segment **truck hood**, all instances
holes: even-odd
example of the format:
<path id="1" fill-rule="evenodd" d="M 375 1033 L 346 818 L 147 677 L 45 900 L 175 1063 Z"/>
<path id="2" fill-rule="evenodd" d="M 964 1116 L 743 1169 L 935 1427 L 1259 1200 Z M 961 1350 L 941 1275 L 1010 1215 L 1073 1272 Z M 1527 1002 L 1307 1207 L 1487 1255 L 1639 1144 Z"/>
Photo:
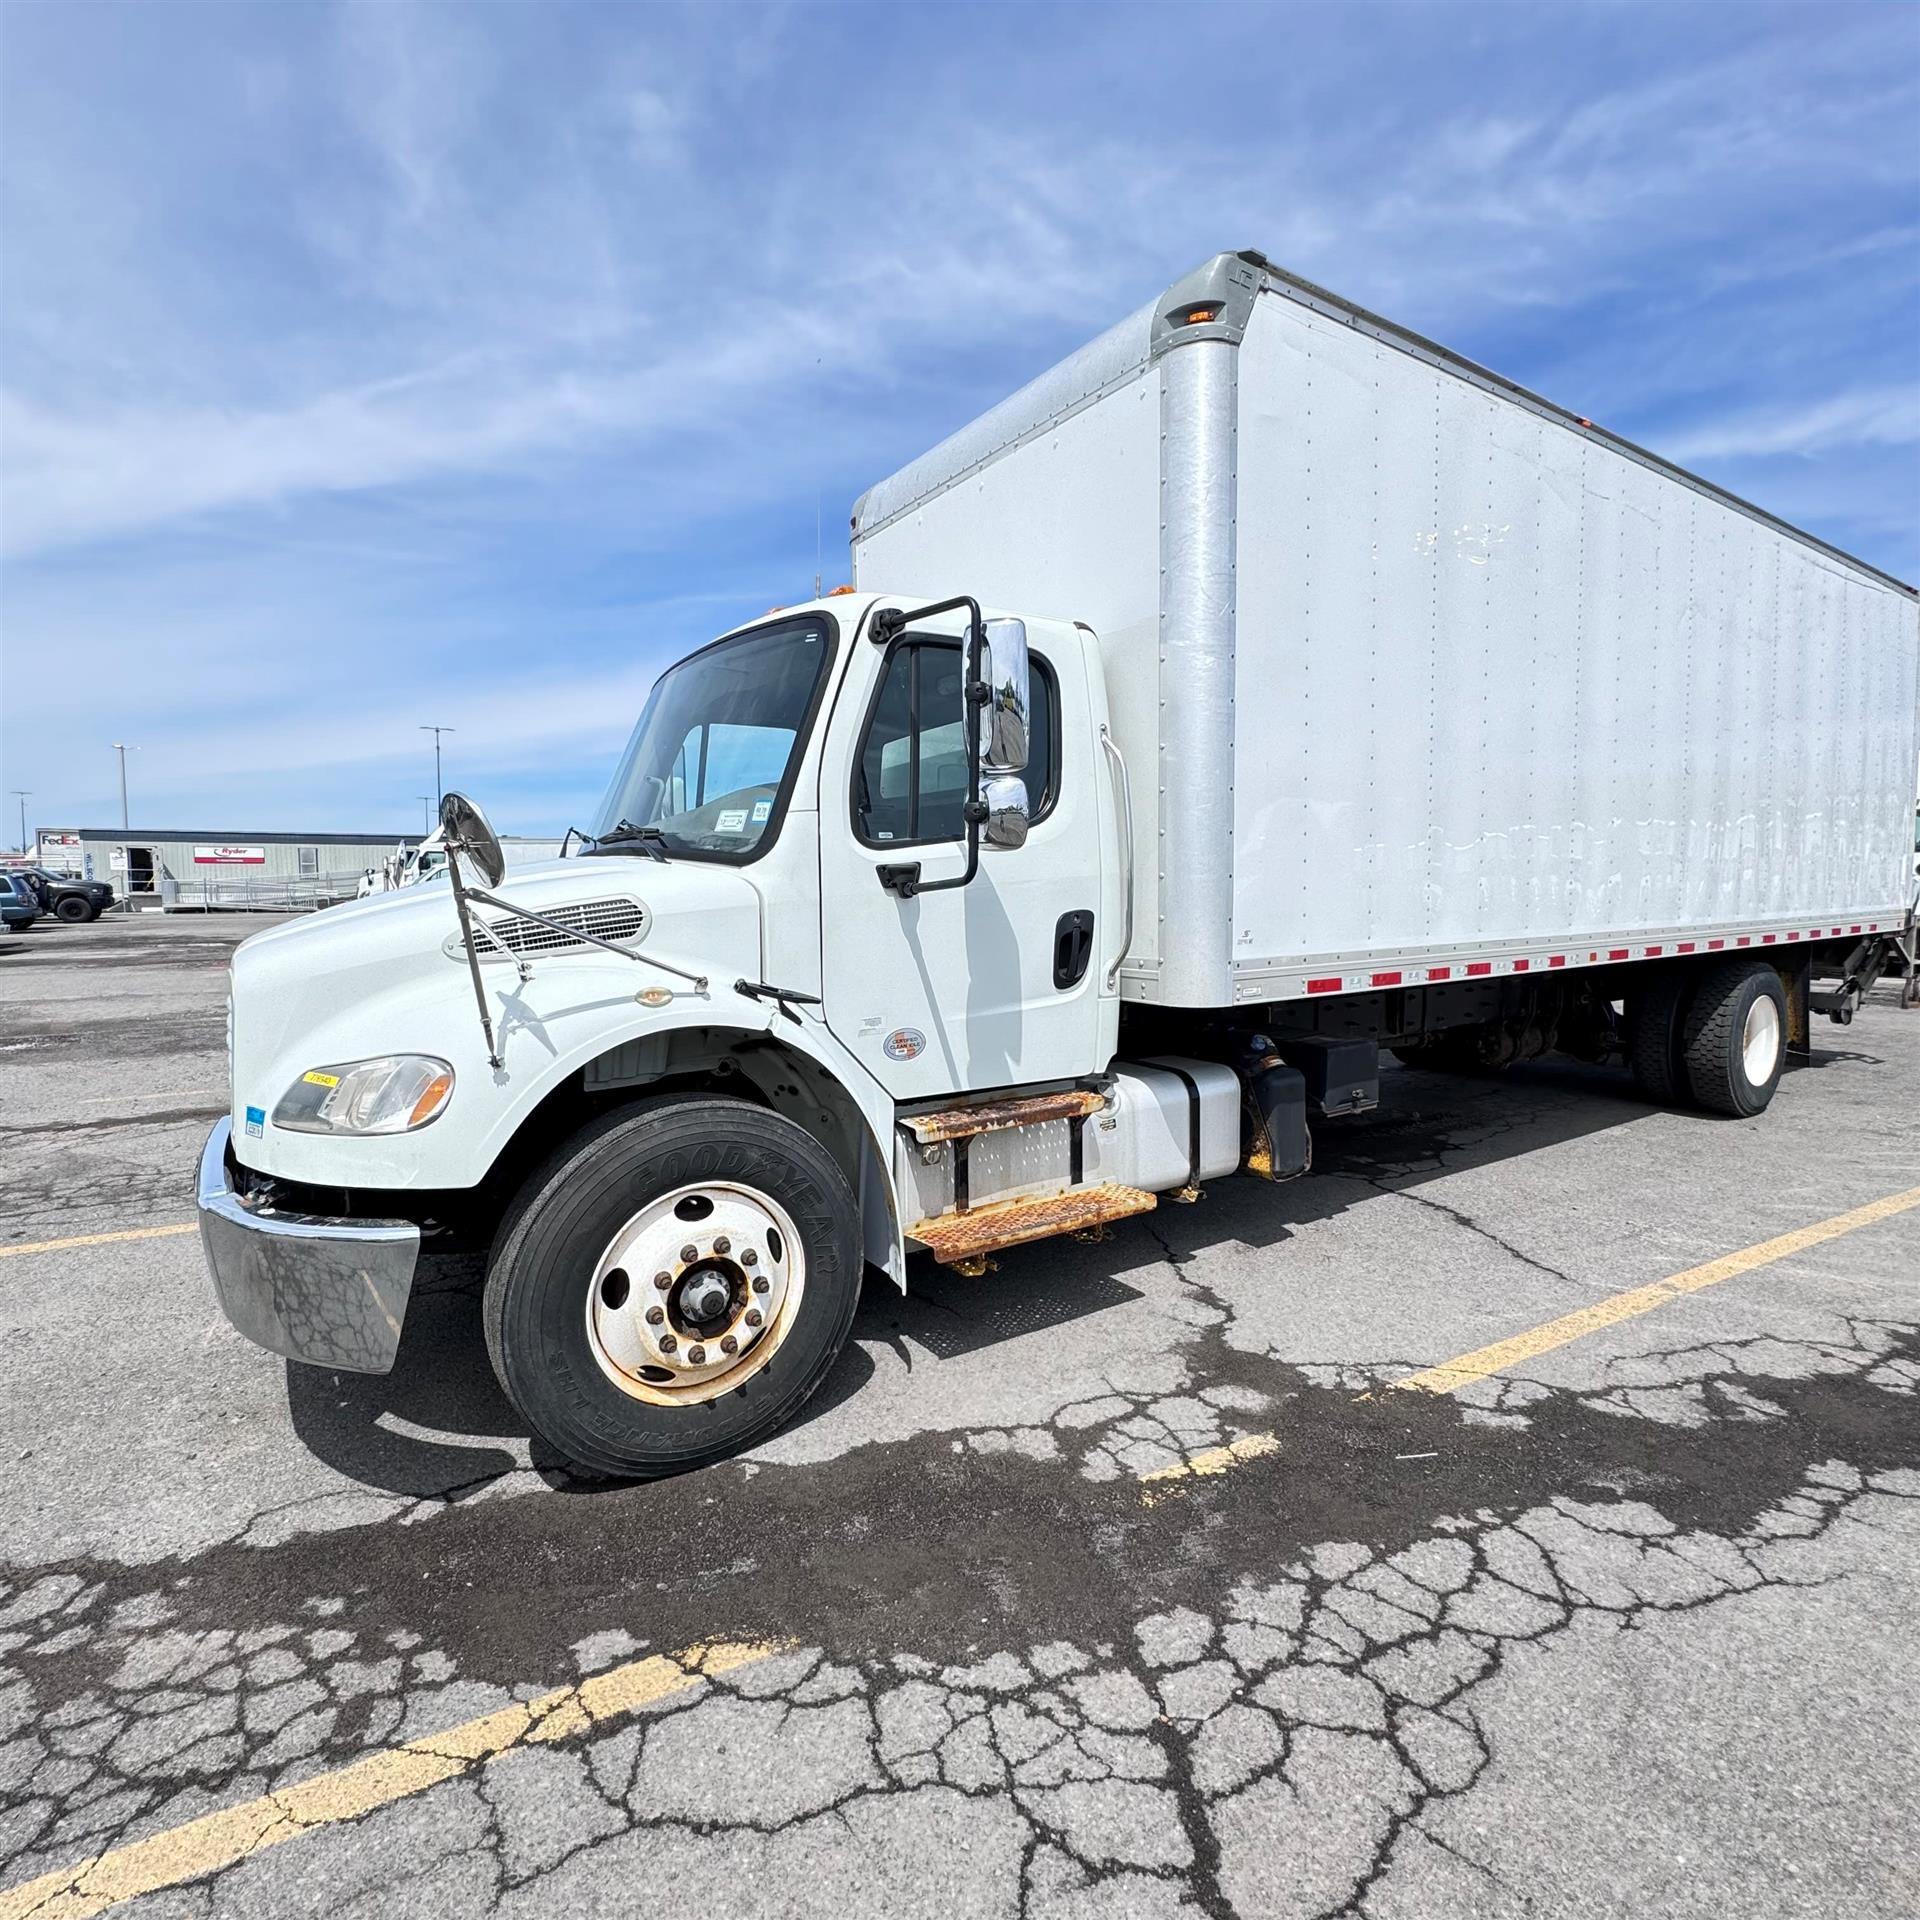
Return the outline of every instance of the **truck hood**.
<path id="1" fill-rule="evenodd" d="M 497 1070 L 488 1061 L 451 886 L 442 878 L 290 921 L 246 940 L 233 956 L 230 1027 L 233 1141 L 239 1159 L 260 1171 L 319 1184 L 417 1187 L 470 1185 L 469 1164 L 489 1129 L 485 1108 L 522 1109 L 525 1081 L 558 1077 L 655 1019 L 671 1023 L 682 1000 L 729 1001 L 736 977 L 763 978 L 761 902 L 751 882 L 733 867 L 614 855 L 551 861 L 513 870 L 492 893 L 539 913 L 564 917 L 586 908 L 585 925 L 618 938 L 628 950 L 710 978 L 705 997 L 673 974 L 474 903 L 477 924 L 503 928 L 512 953 L 482 953 L 481 981 L 502 1062 Z M 271 1113 L 291 1085 L 308 1070 L 402 1052 L 432 1055 L 453 1065 L 457 1086 L 445 1114 L 419 1133 L 355 1138 L 275 1129 Z M 660 987 L 674 994 L 663 1008 L 649 1010 L 635 996 Z"/>

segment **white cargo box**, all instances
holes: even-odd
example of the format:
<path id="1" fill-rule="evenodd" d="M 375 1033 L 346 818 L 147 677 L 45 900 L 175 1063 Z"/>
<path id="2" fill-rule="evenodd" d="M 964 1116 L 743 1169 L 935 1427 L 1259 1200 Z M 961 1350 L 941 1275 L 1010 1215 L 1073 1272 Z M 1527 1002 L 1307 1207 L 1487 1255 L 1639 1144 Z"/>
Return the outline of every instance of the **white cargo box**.
<path id="1" fill-rule="evenodd" d="M 1086 622 L 1101 635 L 1115 734 L 1131 770 L 1136 836 L 1135 940 L 1121 983 L 1128 998 L 1201 1006 L 1816 937 L 1900 924 L 1912 900 L 1912 798 L 1920 745 L 1920 604 L 1911 588 L 1446 351 L 1246 254 L 1222 255 L 862 498 L 853 515 L 854 574 L 861 588 L 930 598 L 965 592 L 1000 609 Z"/>

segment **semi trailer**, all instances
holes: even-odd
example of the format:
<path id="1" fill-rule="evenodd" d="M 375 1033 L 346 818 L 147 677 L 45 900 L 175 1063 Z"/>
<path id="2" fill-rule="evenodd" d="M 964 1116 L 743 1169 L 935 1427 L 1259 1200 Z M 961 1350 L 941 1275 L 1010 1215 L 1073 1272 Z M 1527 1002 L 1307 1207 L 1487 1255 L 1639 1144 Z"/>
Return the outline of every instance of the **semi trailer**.
<path id="1" fill-rule="evenodd" d="M 198 1167 L 202 1240 L 222 1307 L 244 1335 L 301 1363 L 378 1372 L 392 1366 L 423 1248 L 486 1248 L 485 1338 L 503 1386 L 534 1432 L 588 1474 L 660 1475 L 751 1447 L 794 1416 L 845 1344 L 869 1267 L 908 1287 L 918 1258 L 973 1272 L 1003 1249 L 1120 1220 L 1234 1174 L 1278 1183 L 1310 1171 L 1313 1133 L 1380 1100 L 1382 1049 L 1415 1066 L 1476 1073 L 1554 1050 L 1626 1066 L 1647 1099 L 1735 1117 L 1761 1114 L 1815 1016 L 1845 1023 L 1914 917 L 1910 806 L 1920 735 L 1920 603 L 1911 587 L 1474 364 L 1245 252 L 1220 255 L 859 500 L 851 519 L 854 586 L 741 626 L 668 668 L 646 703 L 583 852 L 511 872 L 480 808 L 457 794 L 442 809 L 449 878 L 261 933 L 236 950 L 229 1021 L 232 1100 Z"/>

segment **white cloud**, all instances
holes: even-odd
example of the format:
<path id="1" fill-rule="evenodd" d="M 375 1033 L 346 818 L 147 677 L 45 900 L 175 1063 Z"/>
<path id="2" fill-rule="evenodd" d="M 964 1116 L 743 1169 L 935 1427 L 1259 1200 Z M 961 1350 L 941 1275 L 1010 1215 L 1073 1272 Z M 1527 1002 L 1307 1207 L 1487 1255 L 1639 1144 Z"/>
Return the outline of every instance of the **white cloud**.
<path id="1" fill-rule="evenodd" d="M 1661 451 L 1681 463 L 1787 456 L 1809 456 L 1840 448 L 1913 446 L 1920 443 L 1920 383 L 1857 389 L 1809 403 L 1745 411 L 1700 423 L 1665 442 Z"/>

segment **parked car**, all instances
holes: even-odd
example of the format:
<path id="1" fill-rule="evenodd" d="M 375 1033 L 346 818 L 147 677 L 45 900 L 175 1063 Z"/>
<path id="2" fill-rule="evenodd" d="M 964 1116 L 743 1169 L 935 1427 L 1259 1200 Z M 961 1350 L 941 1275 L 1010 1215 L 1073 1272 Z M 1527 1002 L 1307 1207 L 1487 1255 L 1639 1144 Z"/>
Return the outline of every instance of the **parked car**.
<path id="1" fill-rule="evenodd" d="M 38 895 L 26 877 L 19 873 L 0 872 L 0 923 L 9 933 L 24 933 L 38 917 L 40 911 Z"/>
<path id="2" fill-rule="evenodd" d="M 111 883 L 56 873 L 35 867 L 14 870 L 16 877 L 25 879 L 36 894 L 40 911 L 68 923 L 84 923 L 96 918 L 115 901 Z"/>

